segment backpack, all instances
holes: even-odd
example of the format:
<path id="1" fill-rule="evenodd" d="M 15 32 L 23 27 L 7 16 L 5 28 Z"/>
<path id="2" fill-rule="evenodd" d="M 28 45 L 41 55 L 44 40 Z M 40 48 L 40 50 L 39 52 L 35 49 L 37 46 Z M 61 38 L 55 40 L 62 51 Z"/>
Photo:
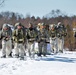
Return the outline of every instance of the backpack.
<path id="1" fill-rule="evenodd" d="M 25 40 L 26 36 L 26 32 L 24 28 L 20 29 L 22 30 L 15 29 L 14 33 L 15 41 L 18 43 L 23 43 Z"/>

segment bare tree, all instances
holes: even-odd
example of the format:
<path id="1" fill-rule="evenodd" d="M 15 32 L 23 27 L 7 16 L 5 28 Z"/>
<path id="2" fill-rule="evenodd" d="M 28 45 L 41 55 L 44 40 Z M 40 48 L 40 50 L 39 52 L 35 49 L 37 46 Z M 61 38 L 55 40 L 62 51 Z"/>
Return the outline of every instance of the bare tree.
<path id="1" fill-rule="evenodd" d="M 2 6 L 5 1 L 6 0 L 0 0 L 0 6 Z"/>

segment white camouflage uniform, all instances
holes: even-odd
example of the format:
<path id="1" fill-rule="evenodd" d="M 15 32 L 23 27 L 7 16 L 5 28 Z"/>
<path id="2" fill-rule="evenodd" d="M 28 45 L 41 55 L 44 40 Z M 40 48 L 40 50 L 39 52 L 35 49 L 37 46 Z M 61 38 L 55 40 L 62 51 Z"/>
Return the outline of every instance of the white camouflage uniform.
<path id="1" fill-rule="evenodd" d="M 19 57 L 21 58 L 19 59 L 24 59 L 25 49 L 24 44 L 26 36 L 26 35 L 23 30 L 22 24 L 21 23 L 17 23 L 14 25 L 18 27 L 14 30 L 13 35 L 14 47 L 14 57 L 18 58 Z"/>
<path id="2" fill-rule="evenodd" d="M 63 53 L 64 45 L 64 35 L 65 37 L 67 32 L 65 26 L 63 24 L 62 25 L 60 21 L 57 26 L 57 35 L 58 39 L 57 37 L 58 47 L 58 51 L 62 53 Z"/>
<path id="3" fill-rule="evenodd" d="M 1 49 L 2 53 L 2 57 L 10 57 L 11 56 L 12 48 L 12 43 L 11 39 L 12 35 L 12 31 L 10 27 L 9 29 L 9 26 L 7 24 L 3 24 L 2 33 L 1 31 L 2 43 L 2 51 Z"/>
<path id="4" fill-rule="evenodd" d="M 30 22 L 29 27 L 27 31 L 27 35 L 28 43 L 28 53 L 30 58 L 34 58 L 35 56 L 35 43 L 36 39 L 35 41 L 36 37 L 36 33 L 35 29 L 31 23 Z"/>
<path id="5" fill-rule="evenodd" d="M 58 52 L 57 39 L 56 35 L 57 33 L 55 27 L 54 23 L 53 25 L 52 23 L 50 26 L 49 24 L 49 29 L 50 41 L 51 48 L 51 52 L 56 53 Z"/>

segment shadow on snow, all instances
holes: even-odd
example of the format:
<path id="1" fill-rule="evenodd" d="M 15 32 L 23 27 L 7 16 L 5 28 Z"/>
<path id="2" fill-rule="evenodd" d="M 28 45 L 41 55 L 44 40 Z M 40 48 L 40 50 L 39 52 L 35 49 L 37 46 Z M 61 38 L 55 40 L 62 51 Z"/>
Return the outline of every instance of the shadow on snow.
<path id="1" fill-rule="evenodd" d="M 45 61 L 56 61 L 63 62 L 72 63 L 76 63 L 76 58 L 71 58 L 58 56 L 50 57 L 52 56 L 48 57 L 41 57 L 40 60 Z"/>

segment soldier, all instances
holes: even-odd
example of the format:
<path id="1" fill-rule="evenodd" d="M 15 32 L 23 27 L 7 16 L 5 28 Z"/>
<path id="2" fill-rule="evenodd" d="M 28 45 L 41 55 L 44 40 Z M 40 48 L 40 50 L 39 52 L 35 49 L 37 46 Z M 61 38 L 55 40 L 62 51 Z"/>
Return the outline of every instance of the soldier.
<path id="1" fill-rule="evenodd" d="M 27 33 L 28 45 L 28 50 L 29 56 L 30 58 L 34 58 L 35 52 L 35 45 L 36 37 L 37 35 L 35 34 L 37 34 L 35 28 L 34 28 L 32 23 L 29 23 L 29 28 L 27 29 Z"/>
<path id="2" fill-rule="evenodd" d="M 67 31 L 65 26 L 60 22 L 59 21 L 56 27 L 57 31 L 57 35 L 58 39 L 57 38 L 58 44 L 58 51 L 62 53 L 63 53 L 64 43 L 64 38 L 67 34 Z"/>
<path id="3" fill-rule="evenodd" d="M 49 24 L 49 30 L 50 40 L 51 48 L 53 53 L 57 53 L 58 51 L 57 43 L 57 39 L 56 34 L 57 36 L 57 31 L 55 27 L 55 24 L 51 24 L 50 26 Z"/>
<path id="4" fill-rule="evenodd" d="M 8 24 L 3 24 L 2 30 L 1 33 L 2 46 L 2 51 L 1 49 L 2 53 L 2 54 L 1 58 L 12 57 L 12 53 L 11 55 L 12 51 L 12 40 L 11 42 L 12 35 L 12 31 L 10 27 L 9 28 Z"/>
<path id="5" fill-rule="evenodd" d="M 47 41 L 49 37 L 48 35 L 48 31 L 47 31 L 44 23 L 38 23 L 38 29 L 37 27 L 38 31 L 37 36 L 38 48 L 39 48 L 38 55 L 39 56 L 43 55 L 46 56 L 47 52 Z"/>
<path id="6" fill-rule="evenodd" d="M 15 50 L 14 57 L 18 58 L 19 57 L 21 58 L 19 59 L 24 59 L 25 49 L 24 44 L 26 40 L 26 33 L 24 28 L 22 24 L 20 23 L 16 23 L 15 25 L 16 27 L 13 33 L 13 40 L 15 44 L 14 47 Z"/>

